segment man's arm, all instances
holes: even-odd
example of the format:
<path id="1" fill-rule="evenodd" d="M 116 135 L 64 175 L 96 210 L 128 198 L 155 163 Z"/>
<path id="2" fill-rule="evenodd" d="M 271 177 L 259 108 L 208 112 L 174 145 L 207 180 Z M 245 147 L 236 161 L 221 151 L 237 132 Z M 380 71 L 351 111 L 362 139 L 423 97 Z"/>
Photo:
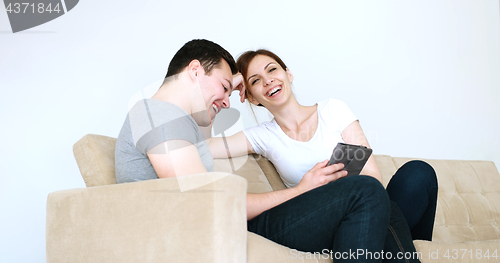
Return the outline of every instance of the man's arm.
<path id="1" fill-rule="evenodd" d="M 207 171 L 203 164 L 196 147 L 190 142 L 183 140 L 170 140 L 159 144 L 147 151 L 147 155 L 158 177 L 162 178 L 179 176 L 191 174 L 203 173 Z"/>
<path id="2" fill-rule="evenodd" d="M 235 157 L 250 154 L 255 152 L 253 148 L 243 132 L 241 131 L 233 135 L 225 138 L 226 142 L 224 142 L 224 139 L 220 137 L 212 137 L 207 141 L 209 145 L 211 153 L 214 159 L 222 158 Z M 228 148 L 227 150 L 226 143 Z"/>
<path id="3" fill-rule="evenodd" d="M 264 193 L 257 194 L 251 193 L 247 193 L 247 220 L 250 220 L 261 214 L 263 212 L 272 208 L 293 198 L 303 193 L 299 189 L 294 187 L 286 189 Z"/>
<path id="4" fill-rule="evenodd" d="M 340 171 L 343 167 L 342 163 L 326 166 L 328 159 L 317 164 L 309 171 L 304 176 L 297 186 L 292 188 L 260 194 L 247 193 L 247 220 L 251 220 L 263 212 L 317 187 L 324 185 L 341 177 L 346 175 L 347 171 Z M 157 145 L 147 152 L 148 157 L 153 167 L 159 178 L 173 177 L 191 174 L 203 173 L 207 171 L 202 162 L 195 146 L 189 142 L 182 140 L 172 140 Z"/>
<path id="5" fill-rule="evenodd" d="M 207 171 L 202 162 L 195 146 L 187 141 L 179 140 L 169 141 L 159 144 L 148 151 L 147 155 L 155 171 L 159 178 L 163 178 L 179 176 L 190 174 L 203 173 Z M 247 194 L 247 219 L 249 220 L 263 212 L 300 194 L 295 188 L 261 194 Z M 174 147 L 179 149 L 168 151 L 174 149 Z M 177 147 L 185 146 L 181 148 Z"/>

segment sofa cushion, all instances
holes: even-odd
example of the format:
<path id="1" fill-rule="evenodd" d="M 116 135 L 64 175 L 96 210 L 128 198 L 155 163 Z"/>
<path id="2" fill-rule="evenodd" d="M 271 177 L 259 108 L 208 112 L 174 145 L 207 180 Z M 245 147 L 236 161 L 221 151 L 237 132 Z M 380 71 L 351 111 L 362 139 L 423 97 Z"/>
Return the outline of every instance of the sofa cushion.
<path id="1" fill-rule="evenodd" d="M 435 170 L 437 174 L 439 187 L 435 226 L 433 234 L 433 241 L 448 243 L 500 239 L 500 231 L 498 223 L 500 222 L 500 176 L 493 162 L 485 161 L 434 160 L 423 160 L 430 164 Z M 411 159 L 409 158 L 393 158 L 395 166 L 399 167 Z"/>
<path id="2" fill-rule="evenodd" d="M 87 187 L 102 185 L 116 184 L 115 173 L 115 150 L 116 138 L 99 135 L 87 134 L 73 145 L 73 152 L 83 178 Z"/>

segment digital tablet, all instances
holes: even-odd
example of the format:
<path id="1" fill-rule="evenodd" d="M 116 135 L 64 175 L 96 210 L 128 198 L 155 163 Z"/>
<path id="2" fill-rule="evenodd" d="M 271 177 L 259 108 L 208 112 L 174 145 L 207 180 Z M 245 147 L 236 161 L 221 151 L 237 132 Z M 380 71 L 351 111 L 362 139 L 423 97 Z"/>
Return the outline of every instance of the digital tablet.
<path id="1" fill-rule="evenodd" d="M 343 171 L 344 170 L 348 171 L 347 176 L 354 175 L 359 175 L 365 164 L 372 153 L 372 149 L 359 145 L 354 145 L 342 143 L 338 143 L 334 149 L 331 157 L 329 162 L 326 166 L 338 163 L 343 163 L 344 165 Z"/>

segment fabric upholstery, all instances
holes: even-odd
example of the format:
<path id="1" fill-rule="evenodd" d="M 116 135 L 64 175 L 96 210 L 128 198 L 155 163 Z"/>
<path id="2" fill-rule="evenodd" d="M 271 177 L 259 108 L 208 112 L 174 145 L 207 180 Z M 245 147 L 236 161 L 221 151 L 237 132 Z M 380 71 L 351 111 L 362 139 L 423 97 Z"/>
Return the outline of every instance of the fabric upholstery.
<path id="1" fill-rule="evenodd" d="M 225 175 L 223 179 L 191 191 L 180 192 L 176 178 L 162 179 L 127 184 L 115 185 L 114 172 L 114 144 L 116 139 L 98 135 L 86 135 L 74 145 L 74 154 L 83 177 L 88 188 L 55 192 L 49 195 L 47 206 L 47 262 L 114 262 L 117 258 L 124 262 L 161 262 L 173 260 L 179 262 L 198 262 L 201 256 L 209 259 L 202 262 L 244 262 L 245 257 L 248 262 L 332 262 L 328 259 L 294 259 L 289 249 L 255 234 L 246 232 L 246 192 L 261 193 L 285 188 L 274 167 L 267 159 L 256 154 L 229 159 L 214 160 L 216 173 L 197 175 L 203 178 Z M 500 217 L 500 176 L 494 164 L 486 161 L 424 160 L 433 166 L 438 176 L 439 192 L 433 242 L 415 241 L 416 250 L 422 253 L 422 262 L 483 262 L 471 256 L 458 260 L 444 258 L 445 250 L 459 249 L 490 251 L 491 257 L 495 250 L 500 248 L 500 230 L 498 224 Z M 382 173 L 384 187 L 398 168 L 411 159 L 379 155 L 373 155 Z M 429 259 L 430 253 L 439 250 L 439 259 Z"/>
<path id="2" fill-rule="evenodd" d="M 227 174 L 221 179 L 190 191 L 181 192 L 176 178 L 161 179 L 114 185 L 99 186 L 83 189 L 68 190 L 51 193 L 48 198 L 46 239 L 47 263 L 86 262 L 212 262 L 245 262 L 246 255 L 246 181 L 238 176 Z M 188 175 L 183 179 L 196 181 L 208 177 L 220 177 L 221 173 L 205 173 L 207 174 Z"/>
<path id="3" fill-rule="evenodd" d="M 266 177 L 274 192 L 275 191 L 285 189 L 286 189 L 286 187 L 280 177 L 276 169 L 272 163 L 266 158 L 258 154 L 253 154 L 253 156 L 256 160 Z"/>
<path id="4" fill-rule="evenodd" d="M 74 155 L 83 178 L 87 187 L 102 185 L 116 184 L 115 173 L 115 161 L 114 154 L 115 150 L 116 138 L 99 135 L 87 134 L 74 145 L 73 148 Z"/>
<path id="5" fill-rule="evenodd" d="M 392 177 L 396 172 L 397 171 L 397 167 L 395 166 L 391 156 L 385 155 L 374 155 L 375 159 L 376 162 L 382 175 L 383 183 L 384 187 L 387 187 L 387 185 Z"/>
<path id="6" fill-rule="evenodd" d="M 500 230 L 498 224 L 500 220 L 500 177 L 496 168 L 493 162 L 483 161 L 434 160 L 423 160 L 430 164 L 436 171 L 439 185 L 435 227 L 434 230 L 433 241 L 450 243 L 472 241 L 480 241 L 485 240 L 500 239 Z M 399 167 L 411 159 L 407 158 L 393 158 L 395 166 Z"/>
<path id="7" fill-rule="evenodd" d="M 233 162 L 233 166 L 236 171 L 232 171 L 232 167 L 229 159 L 214 159 L 214 170 L 220 172 L 232 173 L 241 176 L 247 180 L 248 184 L 248 193 L 263 193 L 268 192 L 273 190 L 266 177 L 266 176 L 255 159 L 252 155 L 233 158 L 231 159 Z"/>

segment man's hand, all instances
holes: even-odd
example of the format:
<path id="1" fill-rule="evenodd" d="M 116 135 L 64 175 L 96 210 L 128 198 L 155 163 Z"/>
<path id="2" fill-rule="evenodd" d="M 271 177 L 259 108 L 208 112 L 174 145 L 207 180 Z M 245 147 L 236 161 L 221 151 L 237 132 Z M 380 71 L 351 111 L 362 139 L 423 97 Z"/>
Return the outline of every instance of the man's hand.
<path id="1" fill-rule="evenodd" d="M 344 164 L 340 163 L 327 166 L 329 160 L 325 160 L 325 161 L 318 163 L 310 170 L 305 174 L 297 186 L 301 193 L 304 193 L 311 190 L 316 188 L 327 184 L 331 182 L 347 175 L 349 173 L 346 171 L 342 171 Z"/>
<path id="2" fill-rule="evenodd" d="M 242 74 L 238 72 L 237 74 L 233 75 L 233 91 L 235 90 L 239 90 L 240 100 L 243 103 L 246 98 L 245 92 L 245 88 L 244 81 Z"/>

